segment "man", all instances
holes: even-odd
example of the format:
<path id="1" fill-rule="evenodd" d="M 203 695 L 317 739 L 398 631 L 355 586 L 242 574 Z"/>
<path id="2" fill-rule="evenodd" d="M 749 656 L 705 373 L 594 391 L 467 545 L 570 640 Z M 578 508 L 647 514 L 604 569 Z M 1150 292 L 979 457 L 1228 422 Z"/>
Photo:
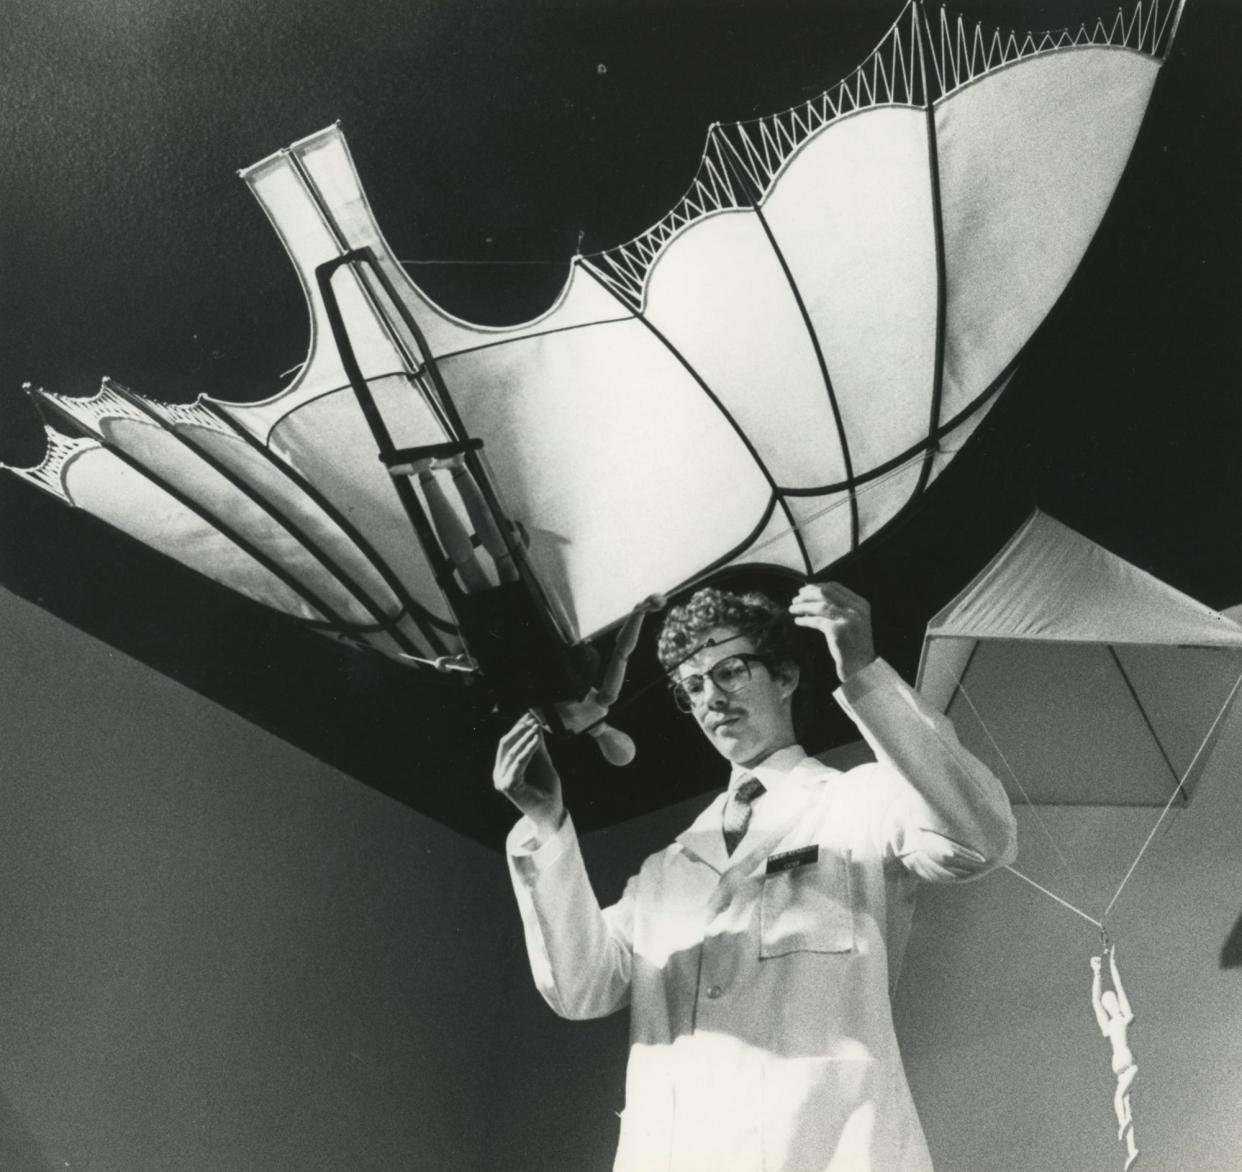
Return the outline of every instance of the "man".
<path id="1" fill-rule="evenodd" d="M 842 684 L 836 696 L 874 750 L 877 762 L 841 772 L 806 756 L 795 740 L 791 703 L 799 678 L 787 617 L 768 598 L 705 589 L 668 615 L 658 649 L 678 699 L 732 768 L 729 786 L 671 846 L 647 859 L 615 905 L 602 911 L 592 893 L 557 778 L 532 718 L 523 718 L 499 744 L 494 782 L 524 814 L 509 839 L 510 866 L 536 984 L 555 1012 L 574 1019 L 601 1016 L 631 1005 L 631 1049 L 616 1172 L 929 1172 L 930 1160 L 900 1061 L 889 1001 L 910 924 L 915 883 L 970 878 L 1015 857 L 1013 816 L 999 781 L 958 743 L 951 726 L 874 654 L 868 603 L 837 583 L 800 589 L 789 608 L 794 623 L 822 632 Z"/>

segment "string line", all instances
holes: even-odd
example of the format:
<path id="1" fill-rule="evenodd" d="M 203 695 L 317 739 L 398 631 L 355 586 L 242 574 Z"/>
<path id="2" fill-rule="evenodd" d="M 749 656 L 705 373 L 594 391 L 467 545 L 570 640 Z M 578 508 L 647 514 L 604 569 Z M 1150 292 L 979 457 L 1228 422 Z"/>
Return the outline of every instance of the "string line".
<path id="1" fill-rule="evenodd" d="M 1003 868 L 1068 909 L 1094 925 L 1103 933 L 1104 929 L 1103 922 L 1095 919 L 1075 906 L 1040 884 L 1011 865 L 1006 864 Z"/>
<path id="2" fill-rule="evenodd" d="M 1184 783 L 1189 777 L 1242 684 L 1242 675 L 1239 675 L 1186 769 L 1179 779 L 1154 826 L 1139 851 L 1105 910 L 1104 917 L 1108 916 L 1151 843 L 1177 797 L 1183 790 Z"/>
<path id="3" fill-rule="evenodd" d="M 965 686 L 961 677 L 954 673 L 959 690 L 1001 761 L 1006 771 L 1030 810 L 1040 829 L 1060 861 L 1064 869 L 1076 886 L 1083 894 L 1087 894 L 1087 888 L 1065 856 L 1031 798 L 983 718 Z M 1078 914 L 1085 915 L 1076 908 L 1073 908 Z M 1052 896 L 1062 902 L 1058 897 Z"/>
<path id="4" fill-rule="evenodd" d="M 1155 837 L 1162 823 L 1211 740 L 1213 735 L 1242 685 L 1242 675 L 1239 675 L 1199 745 L 1191 761 L 1177 782 L 1159 817 L 1137 854 L 1099 920 L 1091 916 L 1013 867 L 1006 865 L 1005 869 L 1068 909 L 1091 923 L 1104 932 L 1104 923 Z M 1031 810 L 1042 831 L 1069 874 L 1080 888 L 1084 886 L 1060 850 L 1057 844 L 970 696 L 961 678 L 956 676 L 959 689 L 1023 799 Z"/>

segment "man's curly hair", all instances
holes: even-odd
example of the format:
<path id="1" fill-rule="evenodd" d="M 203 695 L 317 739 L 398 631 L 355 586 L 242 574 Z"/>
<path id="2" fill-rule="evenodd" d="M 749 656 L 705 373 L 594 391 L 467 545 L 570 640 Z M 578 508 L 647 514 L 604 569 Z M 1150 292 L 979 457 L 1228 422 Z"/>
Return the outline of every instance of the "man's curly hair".
<path id="1" fill-rule="evenodd" d="M 786 609 L 759 591 L 740 594 L 709 587 L 700 589 L 685 603 L 675 607 L 668 613 L 660 632 L 656 653 L 664 670 L 669 673 L 701 647 L 708 633 L 714 628 L 731 627 L 752 638 L 757 653 L 771 668 L 787 663 L 797 664 L 800 657 L 793 637 L 796 629 Z"/>

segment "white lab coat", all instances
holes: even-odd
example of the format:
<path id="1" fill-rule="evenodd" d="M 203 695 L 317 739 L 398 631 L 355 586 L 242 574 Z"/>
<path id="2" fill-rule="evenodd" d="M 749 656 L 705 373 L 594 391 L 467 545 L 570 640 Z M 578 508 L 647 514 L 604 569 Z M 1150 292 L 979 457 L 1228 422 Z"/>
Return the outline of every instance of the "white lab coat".
<path id="1" fill-rule="evenodd" d="M 874 749 L 878 761 L 841 773 L 791 747 L 751 769 L 768 790 L 755 804 L 747 833 L 732 858 L 726 858 L 721 830 L 722 793 L 672 845 L 647 859 L 615 905 L 601 911 L 587 878 L 571 821 L 543 844 L 534 847 L 530 822 L 520 821 L 509 838 L 510 865 L 536 985 L 555 1012 L 570 1018 L 597 1018 L 631 1004 L 631 1048 L 616 1172 L 930 1172 L 930 1158 L 904 1075 L 892 1022 L 889 997 L 908 933 L 917 878 L 938 881 L 974 876 L 1015 857 L 1014 819 L 1001 784 L 959 744 L 947 719 L 932 710 L 881 660 L 851 678 L 836 695 Z"/>

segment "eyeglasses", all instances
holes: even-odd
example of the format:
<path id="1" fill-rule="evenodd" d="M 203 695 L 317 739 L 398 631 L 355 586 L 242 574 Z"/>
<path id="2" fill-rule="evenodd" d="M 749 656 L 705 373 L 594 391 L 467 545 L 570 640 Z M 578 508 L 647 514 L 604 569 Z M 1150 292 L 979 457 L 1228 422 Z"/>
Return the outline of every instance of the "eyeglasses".
<path id="1" fill-rule="evenodd" d="M 671 681 L 670 685 L 674 700 L 679 710 L 689 713 L 701 704 L 706 691 L 706 682 L 709 678 L 719 690 L 727 694 L 735 694 L 742 690 L 751 678 L 750 663 L 767 663 L 762 656 L 749 653 L 740 653 L 718 661 L 705 673 L 688 675 Z"/>

